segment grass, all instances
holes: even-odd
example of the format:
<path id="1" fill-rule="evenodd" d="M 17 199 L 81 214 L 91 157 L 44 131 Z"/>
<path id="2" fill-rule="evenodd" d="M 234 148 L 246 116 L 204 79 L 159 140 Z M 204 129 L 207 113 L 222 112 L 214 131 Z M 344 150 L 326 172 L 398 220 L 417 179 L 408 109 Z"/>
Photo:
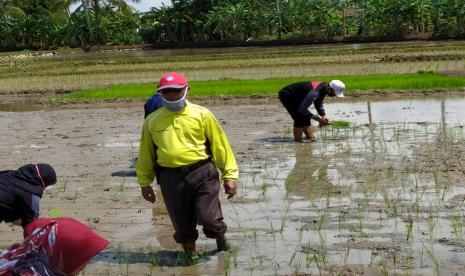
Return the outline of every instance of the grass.
<path id="1" fill-rule="evenodd" d="M 465 78 L 459 77 L 450 77 L 432 73 L 419 73 L 417 74 L 407 74 L 348 76 L 334 76 L 320 77 L 314 78 L 322 80 L 340 79 L 346 83 L 348 95 L 366 91 L 381 90 L 393 90 L 398 92 L 410 90 L 455 89 L 465 87 Z M 270 78 L 272 79 L 254 80 L 226 80 L 194 81 L 190 82 L 190 96 L 246 96 L 276 94 L 281 88 L 290 83 L 309 80 L 309 78 Z M 59 100 L 97 100 L 146 98 L 152 95 L 155 90 L 155 83 L 141 83 L 139 84 L 124 84 L 112 85 L 102 88 L 98 88 L 75 91 L 58 97 Z"/>

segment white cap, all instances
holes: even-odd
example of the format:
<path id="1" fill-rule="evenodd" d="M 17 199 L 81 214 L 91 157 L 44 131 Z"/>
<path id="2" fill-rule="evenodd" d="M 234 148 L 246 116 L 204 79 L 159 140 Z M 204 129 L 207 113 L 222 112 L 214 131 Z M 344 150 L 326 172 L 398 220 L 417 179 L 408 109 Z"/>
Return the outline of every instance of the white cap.
<path id="1" fill-rule="evenodd" d="M 345 89 L 345 85 L 342 81 L 338 80 L 332 80 L 329 84 L 332 89 L 334 89 L 336 97 L 344 97 L 344 95 L 343 93 Z"/>

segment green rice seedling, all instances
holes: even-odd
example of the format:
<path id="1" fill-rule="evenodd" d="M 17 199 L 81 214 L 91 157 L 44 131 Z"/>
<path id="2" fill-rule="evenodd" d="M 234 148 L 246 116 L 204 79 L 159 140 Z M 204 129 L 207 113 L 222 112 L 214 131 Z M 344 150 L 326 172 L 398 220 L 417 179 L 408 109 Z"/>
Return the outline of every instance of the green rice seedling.
<path id="1" fill-rule="evenodd" d="M 122 265 L 121 264 L 126 261 L 126 257 L 123 251 L 123 249 L 121 245 L 118 245 L 116 253 L 116 257 L 118 261 L 118 264 Z"/>
<path id="2" fill-rule="evenodd" d="M 310 246 L 310 241 L 308 245 L 304 250 L 305 255 L 306 267 L 308 268 L 310 267 L 314 260 L 315 259 L 313 254 L 311 255 L 310 256 L 311 251 Z"/>
<path id="3" fill-rule="evenodd" d="M 372 266 L 375 259 L 379 254 L 378 250 L 372 246 L 371 250 L 370 261 L 368 265 L 368 266 Z"/>
<path id="4" fill-rule="evenodd" d="M 280 224 L 279 233 L 281 233 L 281 235 L 284 231 L 285 226 L 286 227 L 288 216 L 288 209 L 287 209 L 284 215 L 284 216 L 281 217 L 281 220 Z"/>
<path id="5" fill-rule="evenodd" d="M 395 250 L 393 250 L 389 253 L 391 253 L 392 260 L 393 262 L 393 266 L 396 267 L 398 256 L 398 252 Z"/>
<path id="6" fill-rule="evenodd" d="M 291 256 L 291 257 L 288 264 L 290 266 L 293 264 L 298 252 L 298 250 L 295 250 Z"/>
<path id="7" fill-rule="evenodd" d="M 433 268 L 436 276 L 437 274 L 437 276 L 441 275 L 441 269 L 440 264 L 434 252 L 432 246 L 431 249 L 425 246 L 423 242 L 422 244 L 426 251 L 427 255 L 430 259 L 433 265 Z"/>
<path id="8" fill-rule="evenodd" d="M 394 132 L 395 140 L 398 141 L 400 140 L 400 130 L 395 129 Z"/>
<path id="9" fill-rule="evenodd" d="M 268 188 L 272 186 L 271 185 L 265 182 L 263 183 L 259 186 L 259 187 L 261 191 L 261 192 L 260 196 L 264 198 L 265 198 L 267 190 L 270 189 Z"/>
<path id="10" fill-rule="evenodd" d="M 419 217 L 421 210 L 421 205 L 420 203 L 422 202 L 423 196 L 426 190 L 426 187 L 424 187 L 421 189 L 421 193 L 418 192 L 419 189 L 417 185 L 417 188 L 414 189 L 416 190 L 415 197 L 415 213 L 417 218 Z M 417 181 L 416 177 L 415 180 Z"/>
<path id="11" fill-rule="evenodd" d="M 125 184 L 126 180 L 123 176 L 123 178 L 120 182 L 119 189 L 120 192 L 124 192 L 125 190 Z"/>
<path id="12" fill-rule="evenodd" d="M 459 213 L 460 214 L 453 215 L 452 218 L 452 227 L 455 235 L 458 239 L 461 235 L 463 230 L 463 225 L 464 225 L 461 214 Z"/>
<path id="13" fill-rule="evenodd" d="M 350 253 L 350 238 L 348 235 L 347 240 L 347 250 L 344 252 L 343 265 L 346 265 L 347 264 L 347 260 Z"/>
<path id="14" fill-rule="evenodd" d="M 63 182 L 63 184 L 61 188 L 61 192 L 66 192 L 68 181 L 68 180 L 66 177 Z"/>
<path id="15" fill-rule="evenodd" d="M 228 251 L 225 258 L 224 271 L 226 276 L 230 274 L 231 266 L 231 262 L 232 256 L 230 252 Z"/>
<path id="16" fill-rule="evenodd" d="M 292 264 L 293 268 L 293 275 L 299 275 L 301 270 L 302 265 L 299 251 L 297 254 L 298 255 L 297 258 L 294 258 L 293 265 Z"/>
<path id="17" fill-rule="evenodd" d="M 292 130 L 290 126 L 287 126 L 284 131 L 283 133 L 284 137 L 285 135 L 286 137 L 291 136 L 292 132 Z"/>
<path id="18" fill-rule="evenodd" d="M 257 243 L 257 229 L 253 229 L 251 232 L 251 237 L 253 242 L 256 243 Z"/>
<path id="19" fill-rule="evenodd" d="M 233 265 L 236 269 L 238 265 L 238 248 L 234 247 L 232 247 L 229 251 L 232 257 Z"/>
<path id="20" fill-rule="evenodd" d="M 248 231 L 243 227 L 239 220 L 239 218 L 235 219 L 237 218 L 230 217 L 237 225 L 241 232 L 244 236 L 244 237 L 248 237 L 249 235 L 248 236 Z M 235 214 L 237 214 L 237 209 L 233 206 L 235 205 L 231 205 L 233 209 Z"/>
<path id="21" fill-rule="evenodd" d="M 272 233 L 273 241 L 276 242 L 276 230 L 274 228 L 271 220 L 269 220 L 271 230 L 270 231 L 271 235 Z"/>
<path id="22" fill-rule="evenodd" d="M 71 198 L 72 202 L 75 203 L 77 199 L 78 199 L 80 195 L 77 189 L 74 194 Z"/>
<path id="23" fill-rule="evenodd" d="M 364 229 L 363 225 L 364 221 L 363 208 L 364 207 L 360 206 L 357 209 L 357 214 L 358 226 L 358 230 L 360 237 L 368 237 L 370 236 L 366 233 L 365 233 L 363 229 Z"/>
<path id="24" fill-rule="evenodd" d="M 259 172 L 254 172 L 256 171 L 252 172 L 252 181 L 253 187 L 256 187 L 256 180 L 258 173 Z"/>
<path id="25" fill-rule="evenodd" d="M 225 260 L 225 265 L 224 267 L 225 275 L 230 275 L 231 269 L 231 265 L 237 268 L 238 263 L 237 258 L 237 252 L 238 252 L 237 248 L 232 247 L 228 252 L 227 252 Z"/>
<path id="26" fill-rule="evenodd" d="M 433 170 L 433 176 L 435 188 L 436 194 L 439 196 L 441 194 L 442 184 L 440 180 L 439 173 L 437 170 Z"/>
<path id="27" fill-rule="evenodd" d="M 407 242 L 409 240 L 412 234 L 413 226 L 413 220 L 409 215 L 409 217 L 406 222 L 406 232 L 407 230 L 406 238 Z"/>
<path id="28" fill-rule="evenodd" d="M 299 241 L 299 244 L 302 240 L 303 236 L 304 225 L 302 223 L 301 226 L 298 228 L 296 228 L 297 232 L 297 236 Z"/>
<path id="29" fill-rule="evenodd" d="M 341 230 L 343 226 L 344 225 L 347 218 L 347 216 L 349 212 L 345 210 L 340 210 L 342 211 L 338 212 L 338 229 L 340 233 L 341 231 Z M 350 210 L 350 206 L 349 207 L 348 205 L 347 210 Z"/>
<path id="30" fill-rule="evenodd" d="M 61 216 L 61 211 L 57 209 L 53 209 L 49 211 L 49 217 L 52 218 L 57 218 Z"/>
<path id="31" fill-rule="evenodd" d="M 160 266 L 160 255 L 153 249 L 151 249 L 149 257 L 149 262 L 150 268 L 151 270 L 156 267 Z"/>
<path id="32" fill-rule="evenodd" d="M 389 268 L 387 262 L 385 258 L 383 258 L 383 259 L 379 261 L 378 266 L 379 272 L 382 274 L 380 275 L 388 276 L 389 274 Z"/>
<path id="33" fill-rule="evenodd" d="M 437 212 L 433 206 L 430 206 L 429 210 L 429 214 L 427 218 L 427 221 L 428 235 L 431 241 L 433 239 L 434 235 L 434 229 L 435 231 L 437 221 L 436 220 L 434 214 L 433 216 L 433 212 Z"/>
<path id="34" fill-rule="evenodd" d="M 460 204 L 460 210 L 462 208 L 464 203 L 465 203 L 465 196 L 464 196 Z"/>
<path id="35" fill-rule="evenodd" d="M 394 170 L 393 165 L 389 166 L 388 166 L 386 170 L 386 175 L 388 179 L 392 179 L 394 175 Z"/>
<path id="36" fill-rule="evenodd" d="M 333 120 L 328 123 L 333 127 L 338 128 L 342 128 L 346 129 L 351 127 L 351 123 L 347 121 L 339 120 Z M 349 136 L 345 135 L 346 139 Z"/>

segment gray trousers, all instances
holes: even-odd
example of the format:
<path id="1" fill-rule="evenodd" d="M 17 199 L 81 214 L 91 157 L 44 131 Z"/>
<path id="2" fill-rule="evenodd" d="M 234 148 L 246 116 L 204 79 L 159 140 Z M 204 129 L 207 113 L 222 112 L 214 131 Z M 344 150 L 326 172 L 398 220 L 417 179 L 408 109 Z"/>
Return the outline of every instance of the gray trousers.
<path id="1" fill-rule="evenodd" d="M 160 176 L 159 182 L 166 207 L 175 230 L 174 238 L 177 243 L 184 243 L 194 241 L 198 238 L 197 224 L 202 225 L 205 236 L 209 238 L 216 238 L 224 235 L 228 226 L 224 223 L 219 198 L 219 193 L 220 187 L 218 170 L 212 161 L 192 170 L 187 170 L 167 168 L 161 168 L 159 172 Z"/>

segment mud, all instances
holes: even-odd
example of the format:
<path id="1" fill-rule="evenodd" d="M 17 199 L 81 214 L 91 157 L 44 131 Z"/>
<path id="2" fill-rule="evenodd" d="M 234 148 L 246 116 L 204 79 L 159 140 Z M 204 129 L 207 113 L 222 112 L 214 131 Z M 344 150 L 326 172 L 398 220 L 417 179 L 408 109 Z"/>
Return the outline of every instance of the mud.
<path id="1" fill-rule="evenodd" d="M 234 247 L 230 253 L 215 253 L 215 242 L 201 235 L 197 245 L 202 254 L 196 266 L 188 266 L 172 237 L 172 228 L 159 194 L 157 203 L 153 205 L 142 201 L 134 173 L 134 159 L 137 155 L 143 111 L 139 103 L 113 106 L 95 104 L 85 109 L 73 105 L 57 108 L 47 105 L 29 112 L 7 111 L 0 112 L 1 137 L 0 166 L 4 169 L 13 169 L 28 162 L 49 162 L 58 170 L 59 182 L 47 191 L 42 202 L 42 214 L 58 213 L 63 216 L 72 216 L 87 224 L 111 241 L 110 247 L 92 261 L 85 270 L 85 274 L 121 275 L 214 275 L 230 273 L 234 275 L 308 274 L 395 274 L 432 275 L 439 271 L 443 275 L 461 274 L 465 255 L 463 224 L 463 207 L 465 199 L 464 97 L 460 94 L 437 97 L 379 99 L 333 102 L 327 104 L 326 109 L 330 119 L 351 121 L 355 127 L 346 129 L 317 128 L 318 140 L 313 143 L 293 144 L 291 137 L 291 121 L 284 108 L 275 102 L 251 104 L 208 104 L 227 133 L 241 170 L 238 195 L 230 202 L 221 194 L 224 216 L 228 226 L 228 234 Z M 0 249 L 21 239 L 21 229 L 1 223 Z"/>

